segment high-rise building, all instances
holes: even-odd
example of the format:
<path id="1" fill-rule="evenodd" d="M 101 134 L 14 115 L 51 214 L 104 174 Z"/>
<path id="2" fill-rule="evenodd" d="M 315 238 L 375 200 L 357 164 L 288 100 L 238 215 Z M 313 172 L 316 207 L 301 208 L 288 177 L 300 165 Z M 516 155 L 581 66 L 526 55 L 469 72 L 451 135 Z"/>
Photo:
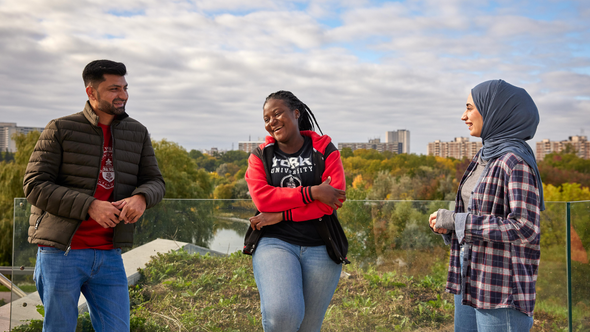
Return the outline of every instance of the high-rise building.
<path id="1" fill-rule="evenodd" d="M 37 131 L 41 132 L 45 129 L 41 127 L 19 127 L 14 123 L 8 123 L 0 122 L 0 151 L 3 152 L 7 151 L 10 152 L 16 152 L 16 142 L 12 139 L 12 135 L 16 133 L 20 133 L 27 134 L 32 131 Z"/>
<path id="2" fill-rule="evenodd" d="M 387 131 L 385 135 L 385 143 L 401 143 L 401 149 L 398 153 L 410 153 L 410 130 L 400 129 L 396 131 Z"/>
<path id="3" fill-rule="evenodd" d="M 551 141 L 548 139 L 544 139 L 540 142 L 536 142 L 536 160 L 539 161 L 543 160 L 547 154 L 552 153 L 557 153 L 565 150 L 567 146 L 571 146 L 575 151 L 576 155 L 581 158 L 590 159 L 590 141 L 587 140 L 587 136 L 570 136 L 568 140 L 558 141 Z"/>
<path id="4" fill-rule="evenodd" d="M 389 131 L 385 132 L 385 143 L 396 143 L 401 145 L 401 150 L 400 148 L 399 153 L 410 153 L 410 131 L 403 129 L 399 129 L 396 131 Z"/>
<path id="5" fill-rule="evenodd" d="M 452 157 L 457 159 L 461 159 L 465 157 L 469 159 L 472 159 L 482 146 L 482 142 L 470 142 L 468 137 L 457 137 L 451 142 L 443 142 L 439 140 L 432 142 L 428 143 L 427 150 L 427 155 L 430 155 L 444 157 Z"/>

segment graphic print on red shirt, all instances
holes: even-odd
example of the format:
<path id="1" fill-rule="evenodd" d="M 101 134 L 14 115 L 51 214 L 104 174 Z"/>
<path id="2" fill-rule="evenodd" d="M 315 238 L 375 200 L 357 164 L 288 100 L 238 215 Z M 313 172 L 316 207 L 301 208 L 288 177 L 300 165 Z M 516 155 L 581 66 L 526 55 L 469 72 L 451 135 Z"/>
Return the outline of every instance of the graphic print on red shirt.
<path id="1" fill-rule="evenodd" d="M 103 156 L 101 164 L 101 169 L 99 178 L 97 186 L 102 187 L 102 189 L 108 191 L 114 189 L 114 171 L 112 159 L 112 146 L 104 146 Z"/>
<path id="2" fill-rule="evenodd" d="M 71 249 L 113 249 L 113 245 L 112 241 L 113 235 L 113 228 L 104 228 L 91 218 L 82 222 L 75 234 L 71 244 Z M 98 200 L 107 201 L 111 202 L 114 185 L 115 175 L 113 164 L 113 158 L 112 139 L 110 126 L 99 124 L 103 132 L 104 141 L 100 172 L 94 197 Z"/>

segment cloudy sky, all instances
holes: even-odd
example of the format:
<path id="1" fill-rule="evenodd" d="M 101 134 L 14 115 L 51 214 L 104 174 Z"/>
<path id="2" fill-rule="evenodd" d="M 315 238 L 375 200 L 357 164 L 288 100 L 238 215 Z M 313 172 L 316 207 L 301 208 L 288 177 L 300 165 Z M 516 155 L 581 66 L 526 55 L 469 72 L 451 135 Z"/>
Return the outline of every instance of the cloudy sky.
<path id="1" fill-rule="evenodd" d="M 583 133 L 590 135 L 590 3 L 586 1 L 541 0 L 521 1 L 408 0 L 404 1 L 324 0 L 294 1 L 247 0 L 123 0 L 111 2 L 95 0 L 0 0 L 0 122 L 15 122 L 20 126 L 44 126 L 49 120 L 81 110 L 86 99 L 81 74 L 83 67 L 92 60 L 103 58 L 124 62 L 127 66 L 130 97 L 127 107 L 128 113 L 148 127 L 154 139 L 166 139 L 179 143 L 188 150 L 215 147 L 226 149 L 237 148 L 237 142 L 265 136 L 261 106 L 267 94 L 282 89 L 292 91 L 314 111 L 323 131 L 337 142 L 363 142 L 371 138 L 385 138 L 385 131 L 404 129 L 411 131 L 411 152 L 425 154 L 427 143 L 437 139 L 449 141 L 458 136 L 468 136 L 467 128 L 459 119 L 471 88 L 482 81 L 500 78 L 526 89 L 536 102 L 541 114 L 541 122 L 533 142 L 543 139 L 561 140 Z"/>

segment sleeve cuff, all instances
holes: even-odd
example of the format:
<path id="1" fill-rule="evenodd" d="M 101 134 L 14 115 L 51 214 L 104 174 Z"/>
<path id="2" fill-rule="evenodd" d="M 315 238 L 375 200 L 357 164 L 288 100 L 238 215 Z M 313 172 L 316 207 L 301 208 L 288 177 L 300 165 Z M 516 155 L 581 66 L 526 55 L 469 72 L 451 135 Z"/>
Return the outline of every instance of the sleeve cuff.
<path id="1" fill-rule="evenodd" d="M 308 204 L 314 201 L 311 193 L 311 186 L 306 186 L 308 187 L 302 187 L 301 192 L 302 197 L 304 204 Z"/>
<path id="2" fill-rule="evenodd" d="M 460 244 L 463 243 L 465 236 L 466 221 L 469 215 L 469 213 L 456 213 L 455 218 L 455 232 L 457 236 L 458 241 Z"/>
<path id="3" fill-rule="evenodd" d="M 443 228 L 449 230 L 454 230 L 455 228 L 455 213 L 452 211 L 444 209 L 439 209 L 437 212 L 436 224 L 435 227 L 438 228 Z"/>
<path id="4" fill-rule="evenodd" d="M 288 221 L 292 221 L 292 210 L 285 210 L 287 211 L 283 211 L 283 220 Z"/>

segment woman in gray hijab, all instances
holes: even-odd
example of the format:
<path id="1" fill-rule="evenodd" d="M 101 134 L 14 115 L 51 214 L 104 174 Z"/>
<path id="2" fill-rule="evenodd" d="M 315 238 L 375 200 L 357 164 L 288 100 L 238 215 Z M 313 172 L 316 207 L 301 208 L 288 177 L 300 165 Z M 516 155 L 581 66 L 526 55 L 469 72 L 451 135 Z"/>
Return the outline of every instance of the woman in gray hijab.
<path id="1" fill-rule="evenodd" d="M 455 331 L 529 331 L 533 324 L 533 316 L 536 294 L 535 285 L 537 278 L 540 255 L 540 211 L 544 210 L 542 183 L 532 149 L 526 142 L 534 136 L 539 122 L 539 113 L 530 95 L 523 89 L 512 85 L 502 80 L 493 80 L 481 83 L 472 89 L 466 104 L 466 109 L 461 118 L 468 127 L 471 136 L 482 137 L 483 147 L 472 160 L 461 180 L 456 197 L 454 211 L 441 209 L 430 215 L 429 224 L 433 231 L 442 235 L 446 243 L 451 245 L 450 261 L 446 290 L 455 295 Z"/>

